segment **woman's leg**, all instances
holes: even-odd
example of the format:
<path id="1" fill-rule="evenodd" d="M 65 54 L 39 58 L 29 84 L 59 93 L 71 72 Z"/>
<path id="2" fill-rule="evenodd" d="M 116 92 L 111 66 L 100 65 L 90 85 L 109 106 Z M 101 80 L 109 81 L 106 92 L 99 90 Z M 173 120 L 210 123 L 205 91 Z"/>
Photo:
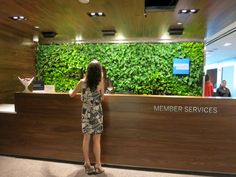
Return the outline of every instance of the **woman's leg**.
<path id="1" fill-rule="evenodd" d="M 96 164 L 101 164 L 101 146 L 100 144 L 101 134 L 94 134 L 93 137 L 93 150 L 95 157 Z"/>
<path id="2" fill-rule="evenodd" d="M 93 135 L 93 150 L 95 157 L 95 172 L 98 173 L 103 173 L 104 171 L 104 170 L 101 166 L 101 147 L 100 142 L 101 138 L 101 134 L 97 134 Z"/>
<path id="3" fill-rule="evenodd" d="M 82 146 L 84 159 L 85 163 L 90 165 L 89 152 L 90 139 L 91 135 L 89 134 L 84 134 L 83 141 L 83 145 Z"/>

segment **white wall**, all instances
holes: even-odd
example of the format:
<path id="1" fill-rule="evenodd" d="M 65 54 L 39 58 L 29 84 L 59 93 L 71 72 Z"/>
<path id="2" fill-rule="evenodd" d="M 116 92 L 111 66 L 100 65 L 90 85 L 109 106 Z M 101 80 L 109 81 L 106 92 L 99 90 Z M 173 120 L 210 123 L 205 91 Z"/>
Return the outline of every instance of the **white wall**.
<path id="1" fill-rule="evenodd" d="M 225 67 L 233 66 L 234 68 L 234 72 L 231 74 L 233 74 L 232 77 L 234 77 L 233 84 L 233 88 L 229 91 L 231 91 L 232 97 L 236 97 L 236 58 L 232 58 L 234 59 L 227 60 L 212 64 L 206 65 L 205 64 L 204 70 L 205 74 L 207 70 L 212 69 L 217 69 L 217 87 L 219 87 L 222 79 L 222 68 Z"/>

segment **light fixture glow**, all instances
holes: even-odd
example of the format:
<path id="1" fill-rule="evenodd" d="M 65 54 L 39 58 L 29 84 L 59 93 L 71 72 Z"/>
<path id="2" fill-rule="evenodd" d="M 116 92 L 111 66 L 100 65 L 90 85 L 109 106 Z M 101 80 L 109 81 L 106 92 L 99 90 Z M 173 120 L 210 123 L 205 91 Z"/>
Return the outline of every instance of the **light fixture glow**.
<path id="1" fill-rule="evenodd" d="M 82 44 L 84 42 L 80 41 L 75 41 L 76 44 Z"/>
<path id="2" fill-rule="evenodd" d="M 170 40 L 171 37 L 170 36 L 168 33 L 164 33 L 160 38 L 162 41 L 166 40 Z"/>
<path id="3" fill-rule="evenodd" d="M 76 35 L 75 39 L 76 43 L 77 41 L 81 41 L 82 40 L 82 36 L 80 35 Z"/>
<path id="4" fill-rule="evenodd" d="M 38 35 L 34 35 L 33 38 L 33 42 L 39 42 L 39 38 Z"/>
<path id="5" fill-rule="evenodd" d="M 171 43 L 173 41 L 169 40 L 161 40 L 158 42 L 163 43 Z"/>
<path id="6" fill-rule="evenodd" d="M 76 35 L 75 39 L 75 43 L 78 44 L 82 43 L 83 41 L 82 35 Z"/>
<path id="7" fill-rule="evenodd" d="M 179 25 L 182 25 L 182 23 L 180 22 L 176 23 Z"/>
<path id="8" fill-rule="evenodd" d="M 24 46 L 33 46 L 34 44 L 34 42 L 32 40 L 28 39 L 23 39 L 22 43 L 20 43 Z"/>
<path id="9" fill-rule="evenodd" d="M 180 9 L 178 13 L 181 14 L 193 14 L 198 12 L 200 10 L 198 9 Z"/>
<path id="10" fill-rule="evenodd" d="M 23 16 L 12 16 L 8 18 L 11 18 L 13 20 L 18 20 L 18 21 L 22 20 L 26 20 L 27 19 Z"/>
<path id="11" fill-rule="evenodd" d="M 79 0 L 79 2 L 85 4 L 89 3 L 89 0 Z"/>
<path id="12" fill-rule="evenodd" d="M 116 40 L 121 41 L 126 39 L 124 35 L 122 34 L 117 34 L 115 38 Z"/>
<path id="13" fill-rule="evenodd" d="M 191 9 L 190 12 L 192 13 L 196 13 L 198 11 L 195 9 Z"/>
<path id="14" fill-rule="evenodd" d="M 189 11 L 186 9 L 182 9 L 181 12 L 183 13 L 187 13 Z"/>
<path id="15" fill-rule="evenodd" d="M 98 17 L 105 16 L 105 13 L 103 12 L 88 12 L 87 14 L 91 17 Z"/>
<path id="16" fill-rule="evenodd" d="M 34 26 L 34 28 L 39 29 L 39 26 Z"/>
<path id="17" fill-rule="evenodd" d="M 232 43 L 226 43 L 222 46 L 228 46 L 232 45 Z"/>

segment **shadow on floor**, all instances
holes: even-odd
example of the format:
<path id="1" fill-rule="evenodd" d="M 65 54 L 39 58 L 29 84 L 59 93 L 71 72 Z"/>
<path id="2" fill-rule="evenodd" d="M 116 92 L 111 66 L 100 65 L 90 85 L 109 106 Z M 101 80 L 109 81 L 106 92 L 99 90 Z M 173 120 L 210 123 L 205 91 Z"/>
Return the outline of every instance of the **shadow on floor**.
<path id="1" fill-rule="evenodd" d="M 70 174 L 69 174 L 65 177 L 113 177 L 115 176 L 109 173 L 106 173 L 106 170 L 105 172 L 101 174 L 97 174 L 87 175 L 84 170 L 85 169 L 78 169 L 80 170 L 76 170 Z M 58 176 L 53 174 L 50 170 L 48 166 L 47 167 L 46 165 L 42 167 L 41 172 L 44 177 L 58 177 Z"/>
<path id="2" fill-rule="evenodd" d="M 83 176 L 96 177 L 94 176 L 99 177 L 115 177 L 113 175 L 105 172 L 101 174 L 96 174 L 92 175 L 94 174 L 90 175 L 85 174 L 84 170 L 78 170 L 80 171 L 76 171 L 67 176 L 68 177 L 79 177 Z"/>

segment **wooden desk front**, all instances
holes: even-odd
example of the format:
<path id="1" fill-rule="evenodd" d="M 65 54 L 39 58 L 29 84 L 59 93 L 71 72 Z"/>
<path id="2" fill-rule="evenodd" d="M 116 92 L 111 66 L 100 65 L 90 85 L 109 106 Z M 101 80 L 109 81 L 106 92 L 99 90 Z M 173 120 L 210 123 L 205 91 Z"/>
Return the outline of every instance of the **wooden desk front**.
<path id="1" fill-rule="evenodd" d="M 223 172 L 231 172 L 236 173 L 236 99 L 192 97 L 150 96 L 134 95 L 106 95 L 103 103 L 104 115 L 104 132 L 102 136 L 102 162 L 110 164 L 140 166 L 145 167 L 206 171 Z M 81 103 L 79 95 L 74 98 L 70 98 L 68 94 L 47 94 L 25 93 L 15 93 L 15 102 L 17 117 L 9 123 L 10 138 L 9 142 L 1 140 L 0 152 L 61 160 L 82 161 L 82 138 L 80 118 Z M 7 119 L 0 119 L 2 122 Z M 16 134 L 15 138 L 12 134 Z"/>

